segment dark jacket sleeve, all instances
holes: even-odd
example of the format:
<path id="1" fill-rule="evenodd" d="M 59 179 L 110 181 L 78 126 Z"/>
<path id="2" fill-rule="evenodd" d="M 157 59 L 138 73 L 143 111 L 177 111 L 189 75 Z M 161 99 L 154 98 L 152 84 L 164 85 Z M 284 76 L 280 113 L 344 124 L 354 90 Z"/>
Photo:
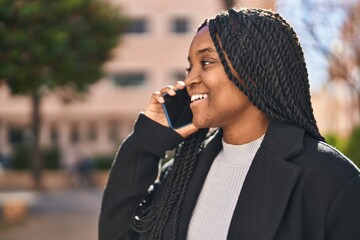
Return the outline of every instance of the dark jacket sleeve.
<path id="1" fill-rule="evenodd" d="M 346 239 L 347 240 L 360 240 L 360 176 L 356 176 L 356 177 L 350 180 L 338 193 L 332 204 L 330 209 L 328 213 L 327 232 L 327 239 L 330 240 Z"/>
<path id="2" fill-rule="evenodd" d="M 134 126 L 134 130 L 122 144 L 119 149 L 111 169 L 108 181 L 103 196 L 99 221 L 99 240 L 107 240 L 136 239 L 137 234 L 131 229 L 130 220 L 132 213 L 139 202 L 145 195 L 149 186 L 153 184 L 158 172 L 159 159 L 164 157 L 165 151 L 175 148 L 178 144 L 182 142 L 183 138 L 173 130 L 163 126 L 151 120 L 141 113 Z"/>

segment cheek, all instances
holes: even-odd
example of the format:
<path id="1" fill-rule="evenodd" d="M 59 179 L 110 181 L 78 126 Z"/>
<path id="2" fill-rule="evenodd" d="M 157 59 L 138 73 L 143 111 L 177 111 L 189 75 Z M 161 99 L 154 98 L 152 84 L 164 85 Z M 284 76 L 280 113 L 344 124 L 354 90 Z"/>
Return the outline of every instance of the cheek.
<path id="1" fill-rule="evenodd" d="M 198 111 L 193 114 L 193 123 L 196 127 L 201 128 L 219 127 L 221 124 L 225 112 L 211 104 L 209 104 L 209 106 L 201 111 Z"/>
<path id="2" fill-rule="evenodd" d="M 201 128 L 206 128 L 207 126 L 206 122 L 207 124 L 209 117 L 208 119 L 208 114 L 206 113 L 194 113 L 193 116 L 193 123 L 196 127 Z"/>

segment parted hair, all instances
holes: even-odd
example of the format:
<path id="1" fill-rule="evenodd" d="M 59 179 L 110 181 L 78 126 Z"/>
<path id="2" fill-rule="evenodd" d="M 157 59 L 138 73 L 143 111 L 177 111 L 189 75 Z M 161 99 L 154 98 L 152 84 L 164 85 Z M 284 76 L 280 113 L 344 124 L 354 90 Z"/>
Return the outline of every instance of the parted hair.
<path id="1" fill-rule="evenodd" d="M 310 94 L 308 75 L 303 52 L 296 34 L 288 22 L 277 13 L 261 9 L 231 9 L 221 13 L 210 19 L 206 19 L 199 27 L 198 31 L 207 26 L 228 78 L 246 95 L 253 104 L 270 118 L 292 124 L 304 129 L 308 134 L 317 139 L 323 141 L 324 139 L 319 132 L 313 113 Z M 146 211 L 142 210 L 142 215 L 132 224 L 138 232 L 150 231 L 150 239 L 162 239 L 166 224 L 172 212 L 175 211 L 173 239 L 177 238 L 178 221 L 180 212 L 185 194 L 206 138 L 208 130 L 203 129 L 185 140 L 177 149 L 174 159 L 174 163 L 169 173 L 164 192 L 158 205 L 151 205 Z"/>

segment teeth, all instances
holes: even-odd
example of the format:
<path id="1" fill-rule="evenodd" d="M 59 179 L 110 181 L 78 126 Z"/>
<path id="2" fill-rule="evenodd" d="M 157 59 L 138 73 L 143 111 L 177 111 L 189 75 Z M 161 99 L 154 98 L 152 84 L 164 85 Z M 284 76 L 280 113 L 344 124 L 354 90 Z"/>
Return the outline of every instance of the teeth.
<path id="1" fill-rule="evenodd" d="M 208 94 L 195 94 L 191 96 L 191 102 L 198 100 L 207 98 L 208 96 Z"/>

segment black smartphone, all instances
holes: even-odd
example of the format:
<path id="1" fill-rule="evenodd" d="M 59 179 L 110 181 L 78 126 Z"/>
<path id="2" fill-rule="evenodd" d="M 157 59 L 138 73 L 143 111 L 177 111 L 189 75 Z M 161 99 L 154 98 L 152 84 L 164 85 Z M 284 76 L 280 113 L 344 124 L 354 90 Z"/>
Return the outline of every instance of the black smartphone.
<path id="1" fill-rule="evenodd" d="M 168 93 L 163 96 L 165 101 L 162 105 L 163 108 L 170 127 L 174 129 L 177 129 L 192 123 L 192 119 L 193 117 L 192 112 L 190 108 L 190 104 L 191 100 L 187 92 L 186 88 L 184 88 L 184 89 L 176 91 L 176 95 L 171 97 Z"/>

